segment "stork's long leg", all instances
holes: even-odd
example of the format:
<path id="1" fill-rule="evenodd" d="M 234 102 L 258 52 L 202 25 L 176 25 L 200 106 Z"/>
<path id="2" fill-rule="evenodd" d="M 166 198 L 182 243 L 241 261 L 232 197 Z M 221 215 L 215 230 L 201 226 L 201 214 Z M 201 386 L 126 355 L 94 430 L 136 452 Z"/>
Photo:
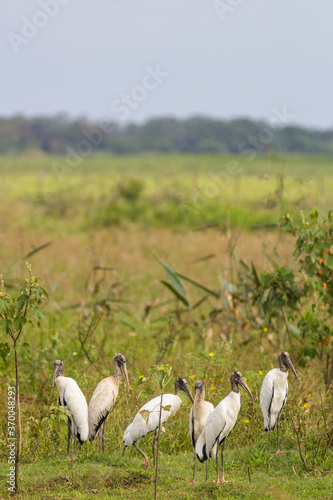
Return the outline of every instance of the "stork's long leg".
<path id="1" fill-rule="evenodd" d="M 67 455 L 68 459 L 70 455 L 69 451 L 70 453 L 70 442 L 72 429 L 71 428 L 71 421 L 69 417 L 68 418 L 68 434 L 67 451 Z"/>
<path id="2" fill-rule="evenodd" d="M 216 459 L 216 470 L 217 478 L 216 482 L 218 485 L 219 481 L 219 472 L 218 457 L 218 450 L 217 448 Z"/>
<path id="3" fill-rule="evenodd" d="M 207 482 L 208 474 L 208 459 L 206 462 L 206 480 Z"/>
<path id="4" fill-rule="evenodd" d="M 74 458 L 76 458 L 76 449 L 77 433 L 77 429 L 76 425 L 73 420 L 73 432 L 74 448 Z"/>
<path id="5" fill-rule="evenodd" d="M 139 448 L 134 442 L 133 445 L 143 456 L 145 460 L 144 461 L 144 467 L 146 470 L 149 465 L 149 460 L 148 458 L 142 450 L 140 449 Z"/>
<path id="6" fill-rule="evenodd" d="M 104 453 L 104 447 L 105 439 L 106 423 L 106 418 L 103 423 L 103 427 L 102 440 L 102 453 Z"/>
<path id="7" fill-rule="evenodd" d="M 101 426 L 98 432 L 99 448 L 99 454 L 101 451 L 101 445 L 102 435 L 102 431 Z"/>
<path id="8" fill-rule="evenodd" d="M 224 452 L 226 440 L 226 437 L 225 439 L 224 437 L 223 442 L 221 453 L 222 467 L 222 478 L 221 482 L 224 483 L 222 482 L 227 482 L 224 477 Z"/>
<path id="9" fill-rule="evenodd" d="M 193 477 L 192 484 L 195 484 L 195 471 L 196 461 L 196 457 L 195 448 L 193 448 L 194 454 L 193 472 Z"/>
<path id="10" fill-rule="evenodd" d="M 280 412 L 277 419 L 277 450 L 276 452 L 277 454 L 284 453 L 280 451 L 279 442 L 279 424 L 281 413 L 282 412 Z"/>
<path id="11" fill-rule="evenodd" d="M 271 416 L 269 413 L 269 420 L 268 431 L 269 435 L 268 442 L 268 454 L 270 451 L 270 446 L 271 430 Z"/>

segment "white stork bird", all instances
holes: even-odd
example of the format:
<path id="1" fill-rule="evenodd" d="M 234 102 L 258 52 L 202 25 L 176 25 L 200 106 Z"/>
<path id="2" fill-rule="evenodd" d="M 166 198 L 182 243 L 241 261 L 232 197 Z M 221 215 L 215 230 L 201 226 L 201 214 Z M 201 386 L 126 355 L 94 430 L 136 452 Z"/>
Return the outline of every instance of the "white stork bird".
<path id="1" fill-rule="evenodd" d="M 189 419 L 189 431 L 193 446 L 194 454 L 193 477 L 192 483 L 195 484 L 195 474 L 196 456 L 195 449 L 196 443 L 204 428 L 208 418 L 211 413 L 213 412 L 214 408 L 213 404 L 205 400 L 205 394 L 204 383 L 200 380 L 195 383 L 195 394 L 193 406 L 192 406 Z M 214 458 L 216 457 L 217 445 L 215 445 L 212 450 L 211 457 Z M 206 481 L 207 479 L 207 469 L 208 461 L 206 461 Z"/>
<path id="2" fill-rule="evenodd" d="M 60 405 L 68 408 L 73 418 L 68 417 L 68 438 L 67 455 L 69 458 L 69 454 L 71 431 L 71 427 L 73 427 L 74 445 L 74 456 L 76 456 L 76 437 L 81 444 L 88 439 L 88 406 L 85 397 L 75 380 L 69 377 L 63 377 L 63 364 L 62 360 L 58 359 L 54 361 L 54 372 L 52 382 L 52 389 L 55 382 L 58 390 Z"/>
<path id="3" fill-rule="evenodd" d="M 269 431 L 269 438 L 268 451 L 270 451 L 270 436 L 271 432 L 276 426 L 277 430 L 277 454 L 281 453 L 279 446 L 279 423 L 281 414 L 287 398 L 288 390 L 288 384 L 287 380 L 288 374 L 288 369 L 290 369 L 299 383 L 298 376 L 287 351 L 283 351 L 278 355 L 279 368 L 275 368 L 269 371 L 266 375 L 263 382 L 260 393 L 260 404 L 263 415 L 265 431 Z"/>
<path id="4" fill-rule="evenodd" d="M 149 460 L 143 451 L 138 448 L 135 443 L 137 442 L 149 433 L 156 431 L 155 432 L 153 444 L 153 453 L 154 467 L 155 465 L 155 441 L 159 426 L 159 422 L 161 403 L 161 395 L 147 402 L 138 412 L 132 422 L 125 431 L 123 441 L 125 447 L 133 445 L 144 457 L 144 468 L 146 469 L 149 465 Z M 161 426 L 172 416 L 177 412 L 183 402 L 177 393 L 179 390 L 183 390 L 187 395 L 193 404 L 193 398 L 188 387 L 187 381 L 183 377 L 178 377 L 175 382 L 175 394 L 162 394 Z"/>
<path id="5" fill-rule="evenodd" d="M 224 453 L 225 443 L 227 438 L 235 426 L 240 408 L 240 400 L 239 385 L 246 391 L 254 402 L 253 396 L 242 375 L 239 371 L 234 371 L 230 377 L 231 387 L 231 391 L 215 408 L 208 418 L 205 426 L 196 444 L 195 451 L 199 460 L 203 462 L 209 459 L 213 454 L 214 446 L 223 443 L 221 452 L 222 468 L 222 482 L 226 482 L 224 476 Z M 219 481 L 218 453 L 216 453 L 217 484 Z"/>
<path id="6" fill-rule="evenodd" d="M 115 403 L 118 393 L 120 381 L 123 375 L 128 391 L 130 390 L 125 356 L 119 353 L 115 355 L 113 359 L 114 375 L 106 378 L 99 382 L 90 400 L 88 410 L 89 434 L 89 440 L 93 441 L 97 432 L 99 437 L 99 452 L 101 448 L 101 440 L 102 442 L 102 452 L 104 452 L 104 447 L 106 424 L 106 420 Z M 103 434 L 101 427 L 103 423 Z"/>

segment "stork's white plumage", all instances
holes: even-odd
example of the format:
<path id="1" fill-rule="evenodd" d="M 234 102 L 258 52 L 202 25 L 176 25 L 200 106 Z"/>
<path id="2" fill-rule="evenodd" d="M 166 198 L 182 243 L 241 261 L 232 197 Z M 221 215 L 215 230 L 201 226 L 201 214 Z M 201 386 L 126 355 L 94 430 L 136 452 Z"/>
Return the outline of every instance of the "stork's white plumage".
<path id="1" fill-rule="evenodd" d="M 114 375 L 106 378 L 99 382 L 90 400 L 88 410 L 89 434 L 89 440 L 92 441 L 98 431 L 99 436 L 99 451 L 101 448 L 101 440 L 102 442 L 102 452 L 104 452 L 105 431 L 106 427 L 106 420 L 115 403 L 118 393 L 121 377 L 123 376 L 129 392 L 129 382 L 126 364 L 126 357 L 120 353 L 115 355 L 113 359 Z M 101 432 L 101 427 L 103 423 L 103 435 Z"/>
<path id="2" fill-rule="evenodd" d="M 195 451 L 198 458 L 201 462 L 208 460 L 213 454 L 214 446 L 223 443 L 221 452 L 222 468 L 222 482 L 225 482 L 224 475 L 224 453 L 225 443 L 227 438 L 235 426 L 240 408 L 240 397 L 238 385 L 244 388 L 254 402 L 251 392 L 239 371 L 234 371 L 230 377 L 231 387 L 231 391 L 228 396 L 223 399 L 215 408 L 208 418 L 205 426 L 196 444 Z M 217 483 L 219 483 L 218 452 L 216 454 Z"/>
<path id="3" fill-rule="evenodd" d="M 153 450 L 154 466 L 155 464 L 155 439 L 158 431 L 161 405 L 161 399 L 162 399 L 161 422 L 161 426 L 172 416 L 178 411 L 182 403 L 181 399 L 177 393 L 179 390 L 183 390 L 188 396 L 193 404 L 193 399 L 188 387 L 186 380 L 181 377 L 177 377 L 175 384 L 175 394 L 164 394 L 151 400 L 142 407 L 137 413 L 132 422 L 127 428 L 124 433 L 123 442 L 125 446 L 129 446 L 133 445 L 144 457 L 144 466 L 146 469 L 149 465 L 149 460 L 145 453 L 134 444 L 148 434 L 155 431 L 155 434 L 153 444 Z"/>
<path id="4" fill-rule="evenodd" d="M 192 483 L 195 484 L 195 472 L 196 456 L 195 449 L 196 443 L 204 428 L 208 418 L 211 413 L 213 412 L 214 408 L 213 404 L 205 400 L 205 394 L 204 383 L 201 381 L 197 381 L 195 385 L 195 394 L 193 406 L 192 406 L 189 419 L 189 430 L 194 452 L 193 478 Z M 214 458 L 216 457 L 217 445 L 215 445 L 211 453 L 211 457 Z M 207 479 L 207 466 L 208 462 L 206 462 L 206 481 Z"/>
<path id="5" fill-rule="evenodd" d="M 67 454 L 69 457 L 69 451 L 71 431 L 71 423 L 73 428 L 74 442 L 74 455 L 76 455 L 76 436 L 81 444 L 88 439 L 88 406 L 85 397 L 75 380 L 69 377 L 63 376 L 63 361 L 58 359 L 54 363 L 54 372 L 52 382 L 52 389 L 55 382 L 58 390 L 60 404 L 70 411 L 72 418 L 71 420 L 68 416 L 68 441 Z"/>
<path id="6" fill-rule="evenodd" d="M 279 425 L 280 417 L 288 395 L 288 383 L 287 379 L 288 375 L 288 369 L 290 369 L 298 381 L 299 381 L 296 371 L 287 352 L 283 351 L 279 354 L 278 360 L 279 364 L 279 368 L 271 369 L 266 375 L 263 382 L 260 393 L 260 404 L 263 415 L 265 431 L 269 431 L 269 439 L 268 452 L 270 449 L 270 433 L 276 426 L 277 430 L 277 449 L 276 453 L 280 453 L 279 442 Z"/>

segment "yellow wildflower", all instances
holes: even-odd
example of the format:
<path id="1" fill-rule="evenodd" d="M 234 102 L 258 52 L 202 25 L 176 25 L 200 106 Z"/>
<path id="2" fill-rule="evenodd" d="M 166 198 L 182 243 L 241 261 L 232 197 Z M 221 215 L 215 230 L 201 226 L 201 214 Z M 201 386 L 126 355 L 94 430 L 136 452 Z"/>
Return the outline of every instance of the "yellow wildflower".
<path id="1" fill-rule="evenodd" d="M 263 375 L 263 373 L 260 369 L 258 373 L 260 374 L 258 375 Z"/>
<path id="2" fill-rule="evenodd" d="M 216 388 L 217 387 L 213 386 L 212 385 L 211 390 L 215 390 Z"/>
<path id="3" fill-rule="evenodd" d="M 308 407 L 308 403 L 304 403 L 303 407 L 306 408 Z"/>
<path id="4" fill-rule="evenodd" d="M 208 356 L 213 357 L 214 355 L 214 353 L 212 352 L 208 354 L 210 355 Z"/>
<path id="5" fill-rule="evenodd" d="M 195 379 L 194 378 L 194 376 L 193 375 L 189 375 L 188 379 L 189 378 L 191 380 Z"/>
<path id="6" fill-rule="evenodd" d="M 247 419 L 243 419 L 244 424 L 245 423 L 249 423 L 249 420 Z"/>
<path id="7" fill-rule="evenodd" d="M 267 326 L 266 328 L 265 326 L 263 329 L 263 332 L 267 332 L 268 330 Z"/>

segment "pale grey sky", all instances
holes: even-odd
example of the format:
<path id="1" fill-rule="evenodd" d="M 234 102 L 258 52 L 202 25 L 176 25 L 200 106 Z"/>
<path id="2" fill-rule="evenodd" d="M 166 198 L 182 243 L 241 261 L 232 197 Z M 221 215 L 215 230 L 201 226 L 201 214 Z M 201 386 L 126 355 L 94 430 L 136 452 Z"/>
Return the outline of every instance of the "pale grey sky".
<path id="1" fill-rule="evenodd" d="M 333 72 L 332 56 L 333 42 L 333 0 L 167 0 L 96 0 L 30 0 L 14 1 L 3 4 L 0 23 L 2 36 L 0 51 L 2 66 L 0 83 L 1 97 L 0 115 L 9 116 L 18 113 L 30 115 L 66 112 L 73 117 L 84 115 L 93 119 L 105 117 L 119 121 L 140 121 L 153 116 L 167 116 L 187 117 L 198 113 L 224 119 L 242 116 L 270 120 L 274 115 L 274 109 L 285 109 L 294 116 L 293 122 L 315 127 L 333 127 L 333 108 L 332 104 Z"/>

